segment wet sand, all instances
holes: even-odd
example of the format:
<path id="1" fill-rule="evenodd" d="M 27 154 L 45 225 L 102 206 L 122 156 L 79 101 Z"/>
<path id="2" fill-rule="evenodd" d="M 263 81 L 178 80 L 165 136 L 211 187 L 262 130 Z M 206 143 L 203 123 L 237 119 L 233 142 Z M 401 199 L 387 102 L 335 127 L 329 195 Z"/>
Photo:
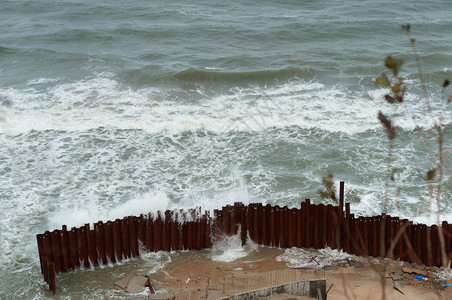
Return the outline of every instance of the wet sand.
<path id="1" fill-rule="evenodd" d="M 384 290 L 385 299 L 412 299 L 416 300 L 443 299 L 452 299 L 451 288 L 440 287 L 437 275 L 440 270 L 436 268 L 428 268 L 400 262 L 369 260 L 360 258 L 344 260 L 319 268 L 309 266 L 304 268 L 288 268 L 286 261 L 278 261 L 277 257 L 284 253 L 283 249 L 259 247 L 257 251 L 243 258 L 230 262 L 213 261 L 209 255 L 209 251 L 198 252 L 194 251 L 176 252 L 170 254 L 171 260 L 162 271 L 149 275 L 153 286 L 158 294 L 146 296 L 141 296 L 135 299 L 165 299 L 175 297 L 175 299 L 213 299 L 237 293 L 304 279 L 318 279 L 325 278 L 328 292 L 328 299 L 344 300 L 349 299 L 382 299 Z M 310 299 L 310 298 L 291 295 L 277 295 L 260 299 Z M 426 276 L 422 279 L 414 279 L 415 275 Z"/>

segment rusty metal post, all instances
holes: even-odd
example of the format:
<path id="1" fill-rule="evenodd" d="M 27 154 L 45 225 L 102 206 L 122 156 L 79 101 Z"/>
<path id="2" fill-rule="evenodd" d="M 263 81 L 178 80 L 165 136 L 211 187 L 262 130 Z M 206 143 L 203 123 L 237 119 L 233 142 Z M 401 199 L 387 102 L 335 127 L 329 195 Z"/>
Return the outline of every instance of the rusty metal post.
<path id="1" fill-rule="evenodd" d="M 123 258 L 126 259 L 131 257 L 130 247 L 129 238 L 129 230 L 128 219 L 129 218 L 125 217 L 120 221 L 121 223 L 121 231 L 122 235 L 121 236 L 122 248 Z"/>
<path id="2" fill-rule="evenodd" d="M 431 232 L 432 250 L 432 265 L 438 267 L 442 266 L 441 261 L 441 250 L 439 236 L 439 231 L 437 225 L 431 225 Z"/>
<path id="3" fill-rule="evenodd" d="M 49 275 L 48 277 L 49 271 L 49 261 L 47 256 L 42 256 L 42 272 L 44 279 L 45 282 L 48 283 L 49 283 Z"/>
<path id="4" fill-rule="evenodd" d="M 322 204 L 319 204 L 318 207 L 318 213 L 317 211 L 318 219 L 318 247 L 320 248 L 324 248 L 325 244 L 324 233 L 324 231 L 326 235 L 326 231 L 324 228 L 324 217 L 325 219 L 324 212 L 324 207 L 326 207 Z"/>
<path id="5" fill-rule="evenodd" d="M 353 244 L 353 240 L 354 236 L 352 224 L 353 224 L 352 216 L 354 215 L 350 214 L 349 214 L 346 219 L 347 239 L 347 253 L 351 253 L 350 254 L 354 252 Z"/>
<path id="6" fill-rule="evenodd" d="M 201 217 L 199 220 L 199 225 L 198 229 L 199 229 L 200 238 L 199 245 L 200 249 L 207 248 L 205 247 L 206 239 L 206 230 L 207 214 L 207 210 Z"/>
<path id="7" fill-rule="evenodd" d="M 94 229 L 96 233 L 96 247 L 98 255 L 98 263 L 101 264 L 107 264 L 106 243 L 105 231 L 105 227 L 104 222 L 100 221 L 94 224 Z"/>
<path id="8" fill-rule="evenodd" d="M 264 219 L 264 224 L 265 222 L 264 229 L 264 234 L 265 234 L 263 239 L 264 245 L 269 246 L 271 246 L 271 225 L 272 209 L 273 209 L 271 205 L 269 204 L 267 204 L 264 209 L 265 214 Z"/>
<path id="9" fill-rule="evenodd" d="M 247 207 L 243 205 L 240 208 L 240 214 L 241 232 L 241 237 L 242 245 L 245 245 L 247 240 L 248 225 L 247 220 Z"/>
<path id="10" fill-rule="evenodd" d="M 43 275 L 43 258 L 42 260 L 43 254 L 43 241 L 44 235 L 42 234 L 37 234 L 36 236 L 38 248 L 39 258 L 40 262 L 41 272 Z"/>
<path id="11" fill-rule="evenodd" d="M 214 239 L 215 239 L 222 235 L 223 231 L 223 214 L 221 210 L 216 210 L 215 208 L 214 213 Z"/>
<path id="12" fill-rule="evenodd" d="M 193 227 L 193 221 L 188 221 L 187 224 L 187 249 L 189 250 L 194 249 L 193 232 L 194 231 Z"/>
<path id="13" fill-rule="evenodd" d="M 258 244 L 262 245 L 263 243 L 265 231 L 265 216 L 263 211 L 263 207 L 262 203 L 258 203 L 257 206 L 257 227 L 259 228 L 258 233 L 258 240 L 257 238 Z"/>
<path id="14" fill-rule="evenodd" d="M 292 246 L 290 247 L 297 247 L 298 228 L 297 224 L 298 208 L 291 208 L 289 211 L 290 217 L 291 215 L 290 221 L 288 224 L 292 229 Z"/>
<path id="15" fill-rule="evenodd" d="M 349 252 L 351 247 L 350 238 L 351 238 L 350 235 L 350 203 L 345 202 L 345 214 L 343 222 L 343 230 L 344 246 L 346 251 Z"/>
<path id="16" fill-rule="evenodd" d="M 279 212 L 279 221 L 278 219 L 279 227 L 279 247 L 283 247 L 282 248 L 286 247 L 286 236 L 287 229 L 285 225 L 284 219 L 286 214 L 287 206 L 285 206 L 281 208 Z"/>
<path id="17" fill-rule="evenodd" d="M 205 231 L 204 248 L 209 248 L 212 246 L 211 229 L 213 225 L 213 221 L 210 215 L 210 211 L 206 211 L 205 213 L 206 217 L 205 226 Z M 242 206 L 242 216 L 243 214 L 244 206 L 243 208 Z"/>
<path id="18" fill-rule="evenodd" d="M 421 247 L 421 256 L 422 263 L 426 263 L 428 259 L 428 256 L 427 245 L 429 241 L 427 239 L 427 227 L 425 224 L 421 224 L 420 227 L 421 234 L 421 238 L 420 238 L 422 242 Z"/>
<path id="19" fill-rule="evenodd" d="M 51 241 L 53 257 L 53 260 L 52 260 L 55 264 L 55 272 L 59 273 L 62 269 L 61 256 L 61 249 L 60 234 L 59 230 L 54 230 L 51 234 Z"/>
<path id="20" fill-rule="evenodd" d="M 78 247 L 77 230 L 75 227 L 72 227 L 70 231 L 68 232 L 69 238 L 69 242 L 71 250 L 70 249 L 71 256 L 70 254 L 69 260 L 71 268 L 75 269 L 80 266 L 80 259 L 78 251 Z"/>
<path id="21" fill-rule="evenodd" d="M 54 263 L 52 262 L 48 262 L 48 276 L 49 290 L 53 291 L 54 295 L 56 291 L 55 279 L 56 273 L 56 267 Z"/>
<path id="22" fill-rule="evenodd" d="M 116 219 L 112 224 L 112 231 L 114 254 L 113 261 L 117 262 L 122 260 L 122 239 L 121 241 L 122 232 L 121 234 L 122 228 L 121 223 L 119 219 Z"/>
<path id="23" fill-rule="evenodd" d="M 139 244 L 141 243 L 142 247 L 146 245 L 146 241 L 145 228 L 146 226 L 143 213 L 142 215 L 141 213 L 140 215 L 136 220 L 137 237 L 138 243 Z"/>
<path id="24" fill-rule="evenodd" d="M 272 226 L 274 231 L 274 239 L 272 243 L 273 246 L 276 247 L 281 247 L 280 242 L 280 219 L 281 209 L 279 205 L 276 205 L 274 208 L 274 226 Z"/>
<path id="25" fill-rule="evenodd" d="M 253 204 L 253 232 L 254 230 L 253 238 L 252 240 L 257 244 L 259 244 L 260 229 L 259 225 L 260 227 L 258 216 L 258 208 L 257 204 Z"/>
<path id="26" fill-rule="evenodd" d="M 153 251 L 154 247 L 154 243 L 153 245 L 154 239 L 154 219 L 151 213 L 150 212 L 147 216 L 147 217 L 145 220 L 145 233 L 146 239 L 145 237 L 146 242 L 145 246 L 148 251 Z"/>
<path id="27" fill-rule="evenodd" d="M 79 227 L 81 228 L 77 228 L 77 240 L 78 250 L 80 262 L 80 266 L 83 264 L 84 267 L 89 267 L 88 254 L 87 244 L 85 231 L 85 227 Z"/>
<path id="28" fill-rule="evenodd" d="M 129 241 L 129 245 L 131 256 L 131 257 L 135 257 L 138 256 L 138 244 L 136 220 L 137 218 L 134 216 L 129 216 L 128 219 L 128 223 Z"/>
<path id="29" fill-rule="evenodd" d="M 228 212 L 230 215 L 230 228 L 229 230 L 231 235 L 235 235 L 237 232 L 236 225 L 238 222 L 236 216 L 237 218 L 236 212 L 238 208 L 239 203 L 237 202 L 231 207 L 230 205 L 228 208 Z"/>
<path id="30" fill-rule="evenodd" d="M 300 217 L 301 225 L 299 226 L 301 239 L 301 247 L 308 247 L 307 244 L 306 232 L 307 214 L 307 206 L 306 202 L 301 202 L 301 208 Z"/>
<path id="31" fill-rule="evenodd" d="M 195 238 L 196 236 L 195 244 L 195 248 L 196 250 L 200 250 L 202 248 L 201 244 L 202 238 L 202 216 L 197 216 L 195 224 L 195 234 L 196 232 Z"/>
<path id="32" fill-rule="evenodd" d="M 70 250 L 68 233 L 66 224 L 62 226 L 62 231 L 60 231 L 61 252 L 62 254 L 62 272 L 66 272 L 69 269 L 70 265 L 69 261 L 70 257 Z"/>
<path id="33" fill-rule="evenodd" d="M 222 218 L 223 223 L 222 225 L 223 231 L 226 235 L 230 235 L 232 234 L 231 231 L 231 217 L 229 207 L 230 209 L 230 205 L 228 205 L 222 207 L 222 214 L 223 220 Z"/>
<path id="34" fill-rule="evenodd" d="M 106 262 L 107 264 L 109 259 L 111 262 L 115 262 L 115 251 L 113 235 L 113 222 L 109 221 L 107 221 L 104 226 L 105 240 L 105 248 L 106 258 L 107 260 Z"/>
<path id="35" fill-rule="evenodd" d="M 285 211 L 284 224 L 286 234 L 287 232 L 286 247 L 289 248 L 290 248 L 294 246 L 294 234 L 293 225 L 292 210 L 290 209 L 286 209 Z"/>
<path id="36" fill-rule="evenodd" d="M 175 251 L 173 250 L 177 250 L 177 211 L 175 211 L 173 210 L 170 215 L 169 217 L 171 222 L 170 223 L 170 250 Z"/>
<path id="37" fill-rule="evenodd" d="M 170 235 L 170 229 L 171 215 L 171 211 L 167 210 L 163 213 L 164 219 L 163 221 L 162 219 L 162 231 L 161 235 L 162 239 L 162 250 L 167 251 L 171 250 L 170 249 L 170 243 L 169 239 Z"/>
<path id="38" fill-rule="evenodd" d="M 182 250 L 187 249 L 187 237 L 188 227 L 187 223 L 188 223 L 187 219 L 186 212 L 184 212 L 180 211 L 179 224 L 178 223 L 179 232 L 178 230 L 179 237 L 178 241 L 179 247 L 178 245 L 179 250 Z"/>
<path id="39" fill-rule="evenodd" d="M 47 258 L 47 260 L 51 260 L 52 259 L 52 255 L 51 240 L 51 235 L 49 231 L 47 231 L 44 233 L 43 242 L 43 252 L 44 254 Z"/>
<path id="40" fill-rule="evenodd" d="M 89 224 L 85 224 L 85 238 L 87 245 L 86 247 L 88 256 L 88 267 L 90 266 L 89 262 L 91 262 L 93 264 L 95 264 L 97 260 L 97 258 L 95 246 L 95 241 L 93 241 Z"/>
<path id="41" fill-rule="evenodd" d="M 303 209 L 301 208 L 299 209 L 297 209 L 296 218 L 297 235 L 296 238 L 296 244 L 298 248 L 301 248 L 303 244 L 304 238 L 304 229 L 302 225 L 303 223 Z"/>
<path id="42" fill-rule="evenodd" d="M 363 232 L 364 252 L 364 256 L 369 256 L 370 254 L 370 247 L 369 240 L 370 242 L 369 231 L 369 226 L 370 218 L 368 217 L 363 217 L 363 220 L 364 222 L 362 226 L 363 228 Z"/>
<path id="43" fill-rule="evenodd" d="M 276 219 L 275 212 L 276 208 L 274 207 L 272 207 L 270 213 L 270 244 L 273 248 L 274 247 L 277 245 L 276 234 Z"/>
<path id="44" fill-rule="evenodd" d="M 423 263 L 425 261 L 422 261 L 422 243 L 425 243 L 426 242 L 421 240 L 421 235 L 422 235 L 421 231 L 421 227 L 419 224 L 415 224 L 413 227 L 414 231 L 413 234 L 414 236 L 413 241 L 414 239 L 413 245 L 415 252 L 415 253 L 417 256 L 421 261 L 419 262 Z"/>
<path id="45" fill-rule="evenodd" d="M 158 211 L 157 214 L 157 216 L 154 221 L 153 232 L 153 251 L 156 252 L 162 250 L 162 241 L 161 236 L 162 228 L 161 230 L 162 224 L 162 220 L 160 211 Z"/>
<path id="46" fill-rule="evenodd" d="M 304 228 L 305 234 L 305 243 L 304 247 L 308 248 L 312 246 L 311 237 L 311 228 L 312 230 L 311 221 L 311 206 L 310 199 L 305 199 L 305 212 L 304 216 L 305 220 L 304 219 L 304 224 L 305 230 Z"/>
<path id="47" fill-rule="evenodd" d="M 253 204 L 249 204 L 246 208 L 246 222 L 248 230 L 249 238 L 252 240 L 254 240 L 254 230 L 253 211 Z"/>
<path id="48" fill-rule="evenodd" d="M 403 260 L 404 253 L 403 244 L 403 233 L 402 235 L 397 242 L 396 247 L 396 258 Z M 398 233 L 401 232 L 403 228 L 404 220 L 400 220 L 398 217 L 396 225 L 396 234 L 400 234 Z"/>
<path id="49" fill-rule="evenodd" d="M 437 227 L 435 226 L 437 225 L 433 225 L 431 226 L 427 226 L 426 229 L 426 254 L 427 252 L 426 259 L 426 265 L 429 266 L 433 266 L 434 262 L 434 252 L 433 247 L 437 247 L 440 245 L 435 244 L 435 242 L 433 236 L 433 226 Z"/>
<path id="50" fill-rule="evenodd" d="M 407 236 L 409 239 L 410 235 L 410 229 L 411 225 L 406 225 L 407 226 L 405 230 L 400 239 L 400 260 L 404 260 L 408 261 L 409 260 L 408 251 L 408 246 L 406 242 L 404 237 Z M 405 226 L 405 224 L 410 222 L 409 221 L 408 219 L 403 219 L 401 222 L 401 227 Z"/>
<path id="51" fill-rule="evenodd" d="M 340 181 L 340 186 L 339 203 L 339 208 L 340 216 L 342 216 L 344 211 L 344 181 Z"/>
<path id="52" fill-rule="evenodd" d="M 333 242 L 335 238 L 334 233 L 334 229 L 333 222 L 334 220 L 332 210 L 333 212 L 333 208 L 331 204 L 328 204 L 326 207 L 326 216 L 327 222 L 326 226 L 327 230 L 327 235 L 326 239 L 327 241 L 327 245 L 331 248 L 333 248 Z"/>
<path id="53" fill-rule="evenodd" d="M 320 225 L 319 218 L 319 206 L 317 205 L 313 205 L 313 230 L 313 246 L 315 249 L 319 249 L 320 248 L 319 237 L 319 229 Z"/>
<path id="54" fill-rule="evenodd" d="M 372 237 L 371 246 L 372 244 L 371 251 L 370 251 L 372 256 L 374 257 L 378 257 L 378 218 L 376 217 L 372 217 L 370 221 L 371 221 L 371 239 Z"/>
<path id="55" fill-rule="evenodd" d="M 450 260 L 451 246 L 451 233 L 449 225 L 447 222 L 448 221 L 443 221 L 442 224 L 442 228 L 445 244 L 445 248 L 447 259 L 447 261 L 445 262 L 441 261 L 442 265 L 446 266 L 448 265 Z"/>

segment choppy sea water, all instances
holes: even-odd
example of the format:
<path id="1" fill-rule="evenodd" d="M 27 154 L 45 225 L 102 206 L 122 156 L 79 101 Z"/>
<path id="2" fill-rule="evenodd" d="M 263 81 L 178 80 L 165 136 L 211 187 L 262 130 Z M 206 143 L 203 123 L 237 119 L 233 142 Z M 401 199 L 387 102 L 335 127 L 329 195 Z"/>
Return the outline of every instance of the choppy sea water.
<path id="1" fill-rule="evenodd" d="M 394 117 L 399 130 L 391 158 L 399 191 L 391 184 L 389 190 L 388 213 L 428 223 L 435 222 L 435 204 L 418 213 L 432 197 L 424 174 L 436 164 L 434 138 L 428 138 L 436 119 L 451 124 L 449 109 L 442 113 L 441 86 L 445 78 L 452 78 L 452 8 L 449 1 L 413 1 L 398 3 L 391 1 L 239 1 L 234 3 L 198 1 L 189 4 L 181 1 L 125 1 L 118 3 L 103 1 L 5 1 L 0 2 L 0 294 L 1 299 L 42 299 L 50 296 L 40 273 L 35 234 L 66 225 L 73 226 L 158 210 L 199 206 L 210 210 L 238 201 L 297 206 L 305 198 L 322 201 L 317 193 L 323 175 L 333 173 L 336 180 L 346 181 L 346 200 L 352 203 L 352 212 L 361 215 L 377 215 L 384 210 L 388 140 L 376 116 L 380 110 Z M 384 71 L 384 58 L 389 54 L 403 59 L 402 75 L 408 84 L 405 104 L 396 108 L 384 100 L 385 89 L 375 86 L 373 79 Z M 432 113 L 425 114 L 421 84 L 409 41 L 399 27 L 411 23 Z M 92 298 L 108 294 L 108 290 L 94 288 L 88 283 L 83 290 L 71 291 L 69 281 L 62 280 L 56 283 L 61 292 L 55 297 Z M 452 223 L 451 194 L 448 189 L 442 196 L 442 218 Z M 445 146 L 449 150 L 452 132 L 446 131 Z M 78 281 L 80 271 L 67 274 Z M 446 172 L 445 188 L 452 183 Z M 447 154 L 444 166 L 451 167 Z"/>

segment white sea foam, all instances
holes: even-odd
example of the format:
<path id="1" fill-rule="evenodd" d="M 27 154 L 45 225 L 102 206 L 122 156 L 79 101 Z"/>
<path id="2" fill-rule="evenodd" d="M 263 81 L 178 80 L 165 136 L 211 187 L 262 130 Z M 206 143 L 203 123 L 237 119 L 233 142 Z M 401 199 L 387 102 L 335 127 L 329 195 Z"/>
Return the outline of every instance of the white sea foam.
<path id="1" fill-rule="evenodd" d="M 330 132 L 341 132 L 353 134 L 381 127 L 376 117 L 379 110 L 389 106 L 383 101 L 384 89 L 371 90 L 365 95 L 334 86 L 329 88 L 318 82 L 307 82 L 295 80 L 272 87 L 232 88 L 228 91 L 214 96 L 207 96 L 204 90 L 197 94 L 205 95 L 195 103 L 176 101 L 172 95 L 178 92 L 177 88 L 165 90 L 154 88 L 133 89 L 120 83 L 111 76 L 102 75 L 96 78 L 67 83 L 57 83 L 44 89 L 36 89 L 36 85 L 48 83 L 50 79 L 39 79 L 29 84 L 29 88 L 22 90 L 11 88 L 0 90 L 0 97 L 12 105 L 3 107 L 3 117 L 0 128 L 1 132 L 11 134 L 23 133 L 32 130 L 54 130 L 77 131 L 103 127 L 110 127 L 124 129 L 139 129 L 154 133 L 163 131 L 176 132 L 203 129 L 216 132 L 235 131 L 259 131 L 274 127 L 299 126 L 303 128 L 317 128 Z M 398 126 L 414 129 L 411 119 L 407 121 L 399 121 Z M 429 122 L 421 125 L 432 126 Z"/>
<path id="2" fill-rule="evenodd" d="M 258 249 L 257 245 L 248 237 L 246 244 L 242 246 L 241 233 L 240 227 L 236 235 L 227 236 L 229 235 L 224 235 L 215 239 L 213 246 L 211 250 L 211 259 L 214 261 L 231 262 L 236 260 L 247 256 Z"/>
<path id="3" fill-rule="evenodd" d="M 169 206 L 169 200 L 166 194 L 162 192 L 158 192 L 154 193 L 148 193 L 135 198 L 133 198 L 112 208 L 108 209 L 92 202 L 91 203 L 87 203 L 82 207 L 77 206 L 72 206 L 70 202 L 67 202 L 65 207 L 53 213 L 49 216 L 49 228 L 59 228 L 64 224 L 68 226 L 68 228 L 81 226 L 87 223 L 93 224 L 99 221 L 106 221 L 110 220 L 121 219 L 127 216 L 139 216 L 140 214 L 153 213 L 166 210 Z"/>
<path id="4" fill-rule="evenodd" d="M 49 230 L 56 228 L 60 228 L 64 223 L 68 228 L 81 226 L 87 223 L 92 224 L 101 220 L 105 222 L 109 220 L 121 219 L 126 216 L 138 216 L 142 214 L 162 212 L 166 210 L 200 208 L 204 211 L 209 211 L 213 216 L 213 210 L 226 205 L 231 205 L 236 202 L 249 203 L 248 192 L 243 182 L 244 181 L 238 180 L 237 185 L 223 191 L 213 192 L 212 194 L 199 191 L 197 193 L 188 191 L 186 196 L 179 203 L 171 202 L 167 195 L 163 192 L 159 191 L 152 193 L 152 192 L 141 195 L 109 208 L 105 207 L 102 203 L 96 203 L 93 201 L 83 203 L 82 206 L 78 204 L 74 206 L 70 200 L 62 203 L 62 208 L 49 214 Z"/>

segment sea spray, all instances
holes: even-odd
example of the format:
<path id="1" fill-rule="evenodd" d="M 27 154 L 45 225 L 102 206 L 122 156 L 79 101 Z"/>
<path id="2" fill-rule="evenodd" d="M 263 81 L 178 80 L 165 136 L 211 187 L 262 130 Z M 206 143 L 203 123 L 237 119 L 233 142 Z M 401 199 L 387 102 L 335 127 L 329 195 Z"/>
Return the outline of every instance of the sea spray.
<path id="1" fill-rule="evenodd" d="M 211 249 L 211 258 L 213 261 L 230 262 L 243 258 L 256 251 L 258 251 L 258 245 L 256 244 L 247 235 L 247 241 L 245 245 L 242 245 L 241 232 L 241 227 L 239 226 L 238 232 L 234 235 L 222 235 L 216 238 Z"/>

